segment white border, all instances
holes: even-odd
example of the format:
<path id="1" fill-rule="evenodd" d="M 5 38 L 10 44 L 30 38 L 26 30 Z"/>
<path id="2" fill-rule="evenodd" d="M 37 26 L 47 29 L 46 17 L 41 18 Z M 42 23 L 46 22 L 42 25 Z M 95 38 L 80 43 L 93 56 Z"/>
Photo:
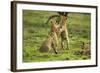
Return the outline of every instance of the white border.
<path id="1" fill-rule="evenodd" d="M 67 7 L 61 6 L 63 7 L 58 6 L 38 5 L 33 5 L 29 4 L 31 5 L 25 4 L 17 4 L 17 69 L 30 69 L 35 68 L 33 69 L 38 68 L 43 68 L 58 67 L 71 66 L 75 66 L 90 65 L 95 65 L 96 61 L 95 63 L 96 55 L 96 49 L 95 51 L 96 47 L 95 49 L 96 44 L 94 43 L 96 43 L 96 39 L 94 38 L 96 38 L 95 34 L 96 35 L 95 31 L 96 27 L 95 25 L 96 21 L 95 19 L 96 17 L 96 10 L 94 8 L 90 8 L 74 7 Z M 22 28 L 23 28 L 22 24 L 23 26 L 22 21 L 22 11 L 23 9 L 30 10 L 39 10 L 54 11 L 59 11 L 74 12 L 78 12 L 87 13 L 91 13 L 91 32 L 92 30 L 91 35 L 91 60 L 87 60 L 73 61 L 64 61 L 48 62 L 43 62 L 27 63 L 23 63 L 22 60 L 22 31 L 23 33 Z"/>

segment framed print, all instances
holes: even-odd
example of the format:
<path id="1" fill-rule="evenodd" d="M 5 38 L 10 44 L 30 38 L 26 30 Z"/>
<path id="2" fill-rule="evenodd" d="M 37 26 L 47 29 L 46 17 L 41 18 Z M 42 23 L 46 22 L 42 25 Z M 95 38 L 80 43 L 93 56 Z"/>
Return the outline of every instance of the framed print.
<path id="1" fill-rule="evenodd" d="M 31 2 L 19 1 L 12 1 L 11 4 L 11 71 L 17 72 L 18 71 L 31 71 L 42 70 L 61 69 L 75 68 L 90 67 L 96 67 L 97 65 L 97 19 L 97 6 L 81 5 L 64 4 L 48 3 Z"/>

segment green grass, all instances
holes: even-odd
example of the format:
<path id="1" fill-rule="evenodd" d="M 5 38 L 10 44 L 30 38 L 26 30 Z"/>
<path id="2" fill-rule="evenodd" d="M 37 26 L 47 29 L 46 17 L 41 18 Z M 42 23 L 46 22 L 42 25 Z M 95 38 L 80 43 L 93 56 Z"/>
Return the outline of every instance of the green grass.
<path id="1" fill-rule="evenodd" d="M 90 14 L 78 13 L 70 13 L 68 14 L 68 18 L 66 24 L 67 22 L 67 27 L 69 32 L 70 44 L 69 42 L 70 50 L 68 50 L 67 51 L 66 46 L 64 50 L 60 50 L 58 54 L 56 54 L 52 51 L 48 53 L 40 53 L 39 50 L 40 47 L 43 42 L 46 38 L 50 29 L 50 25 L 49 24 L 45 24 L 45 23 L 50 16 L 57 14 L 56 12 L 42 11 L 35 11 L 27 10 L 23 10 L 23 28 L 24 26 L 23 33 L 23 43 L 24 41 L 23 46 L 23 62 L 33 62 L 50 61 L 67 60 L 82 60 L 89 59 L 91 58 L 85 55 L 76 55 L 75 52 L 80 51 L 81 51 L 80 45 L 82 44 L 79 42 L 83 41 L 85 42 L 90 41 L 90 21 L 91 23 L 90 17 L 91 19 Z"/>

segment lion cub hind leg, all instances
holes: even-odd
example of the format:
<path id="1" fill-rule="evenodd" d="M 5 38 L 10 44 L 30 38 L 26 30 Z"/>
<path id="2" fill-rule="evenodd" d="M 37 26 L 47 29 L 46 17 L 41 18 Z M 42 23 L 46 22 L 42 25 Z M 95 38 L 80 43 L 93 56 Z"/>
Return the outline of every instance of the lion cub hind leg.
<path id="1" fill-rule="evenodd" d="M 51 49 L 50 45 L 51 47 L 51 40 L 50 39 L 46 39 L 43 43 L 39 50 L 41 52 L 49 52 L 50 48 Z"/>
<path id="2" fill-rule="evenodd" d="M 40 47 L 39 51 L 43 53 L 44 51 L 44 53 L 49 51 L 49 47 L 45 45 L 44 45 Z"/>

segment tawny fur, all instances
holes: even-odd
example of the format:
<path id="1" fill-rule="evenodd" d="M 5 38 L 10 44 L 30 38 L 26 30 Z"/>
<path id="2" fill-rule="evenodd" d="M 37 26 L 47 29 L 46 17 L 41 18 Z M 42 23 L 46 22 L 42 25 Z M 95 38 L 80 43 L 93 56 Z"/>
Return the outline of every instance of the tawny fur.
<path id="1" fill-rule="evenodd" d="M 61 47 L 64 48 L 65 42 L 66 40 L 67 49 L 69 49 L 69 40 L 67 27 L 66 22 L 67 18 L 66 20 L 66 16 L 61 15 L 60 18 L 61 16 L 61 20 L 59 24 L 60 24 L 60 30 L 61 42 Z"/>
<path id="2" fill-rule="evenodd" d="M 63 46 L 67 45 L 67 49 L 69 49 L 69 40 L 67 28 L 66 22 L 67 18 L 66 20 L 67 17 L 64 15 L 54 15 L 52 16 L 48 19 L 48 20 L 46 24 L 50 21 L 53 21 L 53 25 L 55 28 L 54 29 L 57 29 L 53 32 L 57 32 L 56 33 L 58 40 L 60 39 L 62 40 L 58 43 L 61 43 L 61 47 L 59 48 L 64 49 L 65 47 Z M 54 28 L 52 26 L 51 29 L 52 29 Z"/>
<path id="3" fill-rule="evenodd" d="M 84 43 L 83 41 L 83 48 L 82 46 L 83 52 L 83 54 L 86 55 L 90 55 L 91 54 L 90 43 Z"/>
<path id="4" fill-rule="evenodd" d="M 41 52 L 49 52 L 52 48 L 53 50 L 57 55 L 58 42 L 57 32 L 57 30 L 58 32 L 57 27 L 55 24 L 54 20 L 51 20 L 51 30 L 48 36 L 41 46 L 39 50 Z"/>

